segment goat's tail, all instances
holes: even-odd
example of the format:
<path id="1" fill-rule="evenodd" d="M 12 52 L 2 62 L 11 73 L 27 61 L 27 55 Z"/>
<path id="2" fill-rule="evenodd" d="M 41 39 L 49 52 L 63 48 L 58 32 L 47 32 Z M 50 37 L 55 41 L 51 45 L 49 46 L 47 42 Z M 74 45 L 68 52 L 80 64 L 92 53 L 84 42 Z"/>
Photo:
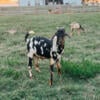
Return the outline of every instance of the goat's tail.
<path id="1" fill-rule="evenodd" d="M 84 30 L 84 29 L 80 24 L 80 28 L 83 32 Z"/>
<path id="2" fill-rule="evenodd" d="M 25 42 L 28 42 L 30 40 L 28 38 L 30 34 L 35 34 L 35 32 L 33 31 L 28 31 L 25 36 Z"/>

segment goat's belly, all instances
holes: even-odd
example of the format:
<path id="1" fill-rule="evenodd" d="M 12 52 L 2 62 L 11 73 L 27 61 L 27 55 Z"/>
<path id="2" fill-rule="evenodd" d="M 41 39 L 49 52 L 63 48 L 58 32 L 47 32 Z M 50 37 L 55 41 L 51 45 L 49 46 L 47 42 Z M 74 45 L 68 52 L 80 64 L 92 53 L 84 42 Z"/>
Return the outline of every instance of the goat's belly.
<path id="1" fill-rule="evenodd" d="M 50 53 L 49 52 L 45 52 L 41 53 L 42 52 L 37 52 L 37 54 L 35 54 L 41 58 L 50 58 Z"/>
<path id="2" fill-rule="evenodd" d="M 49 59 L 49 57 L 46 57 L 42 56 L 35 54 L 37 55 L 33 55 L 40 59 Z"/>

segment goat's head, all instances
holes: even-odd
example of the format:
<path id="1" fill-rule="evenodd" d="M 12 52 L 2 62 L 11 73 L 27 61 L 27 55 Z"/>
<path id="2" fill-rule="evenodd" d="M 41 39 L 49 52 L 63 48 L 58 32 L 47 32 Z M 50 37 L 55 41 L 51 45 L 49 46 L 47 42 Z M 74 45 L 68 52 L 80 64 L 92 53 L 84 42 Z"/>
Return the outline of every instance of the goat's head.
<path id="1" fill-rule="evenodd" d="M 66 35 L 67 36 L 70 38 L 70 36 L 66 33 L 64 28 L 59 28 L 55 34 L 56 35 L 58 39 L 57 40 L 57 44 L 62 45 L 64 45 Z"/>

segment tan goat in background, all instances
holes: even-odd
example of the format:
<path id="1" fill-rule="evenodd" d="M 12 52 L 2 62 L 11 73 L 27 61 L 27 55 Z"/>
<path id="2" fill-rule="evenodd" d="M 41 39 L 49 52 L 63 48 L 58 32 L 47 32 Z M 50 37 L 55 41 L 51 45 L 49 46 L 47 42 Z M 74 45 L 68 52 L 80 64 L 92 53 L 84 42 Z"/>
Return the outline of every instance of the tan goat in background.
<path id="1" fill-rule="evenodd" d="M 77 22 L 72 22 L 70 25 L 71 32 L 70 35 L 72 36 L 74 30 L 77 30 L 77 34 L 80 35 L 80 31 L 84 31 L 84 28 Z"/>

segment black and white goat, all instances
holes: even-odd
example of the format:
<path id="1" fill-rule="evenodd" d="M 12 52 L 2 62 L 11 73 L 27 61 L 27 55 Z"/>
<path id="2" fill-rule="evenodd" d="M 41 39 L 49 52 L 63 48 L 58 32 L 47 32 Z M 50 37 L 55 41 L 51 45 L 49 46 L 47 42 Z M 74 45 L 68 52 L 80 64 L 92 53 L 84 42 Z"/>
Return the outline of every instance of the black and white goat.
<path id="1" fill-rule="evenodd" d="M 54 36 L 50 39 L 48 39 L 44 37 L 33 37 L 30 39 L 28 39 L 29 33 L 26 34 L 25 39 L 25 40 L 27 43 L 28 56 L 29 60 L 28 62 L 29 74 L 30 78 L 32 78 L 32 60 L 34 60 L 34 63 L 36 71 L 40 72 L 39 66 L 38 63 L 39 58 L 46 58 L 50 60 L 50 85 L 52 85 L 53 79 L 53 68 L 54 64 L 56 64 L 59 76 L 61 74 L 61 70 L 60 61 L 62 53 L 63 53 L 65 40 L 65 36 L 69 36 L 65 31 L 65 29 L 63 28 L 60 29 L 58 29 Z"/>

